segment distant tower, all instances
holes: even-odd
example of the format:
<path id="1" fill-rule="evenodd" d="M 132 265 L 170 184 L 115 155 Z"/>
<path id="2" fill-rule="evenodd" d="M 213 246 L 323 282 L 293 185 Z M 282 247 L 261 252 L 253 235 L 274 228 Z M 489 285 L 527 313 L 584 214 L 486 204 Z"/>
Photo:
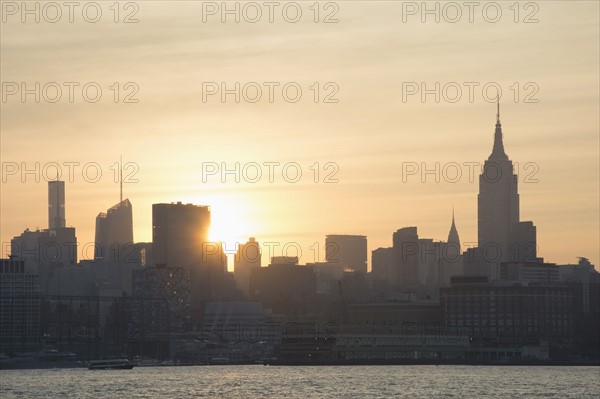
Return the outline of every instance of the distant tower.
<path id="1" fill-rule="evenodd" d="M 326 261 L 329 263 L 335 263 L 341 267 L 353 270 L 357 272 L 367 273 L 367 237 L 360 235 L 326 235 L 326 245 L 325 243 Z"/>
<path id="2" fill-rule="evenodd" d="M 120 186 L 120 199 L 117 204 L 108 209 L 106 213 L 102 212 L 97 215 L 96 219 L 95 242 L 95 259 L 103 259 L 112 263 L 121 263 L 125 260 L 126 254 L 131 253 L 131 245 L 133 245 L 133 234 L 132 205 L 128 198 L 123 201 L 122 168 L 122 156 L 121 158 L 119 174 Z M 127 259 L 130 263 L 132 259 Z"/>
<path id="3" fill-rule="evenodd" d="M 250 237 L 247 243 L 239 245 L 234 260 L 234 274 L 237 285 L 244 294 L 249 295 L 249 277 L 252 270 L 261 267 L 261 257 L 260 246 L 254 237 Z"/>
<path id="4" fill-rule="evenodd" d="M 106 213 L 102 212 L 96 218 L 95 243 L 96 249 L 101 255 L 95 257 L 106 258 L 111 254 L 110 250 L 115 251 L 117 246 L 121 247 L 133 245 L 132 206 L 128 198 L 108 209 Z"/>
<path id="5" fill-rule="evenodd" d="M 66 227 L 65 210 L 65 185 L 64 181 L 59 181 L 57 180 L 48 182 L 48 221 L 49 229 L 52 230 Z"/>
<path id="6" fill-rule="evenodd" d="M 94 258 L 104 266 L 105 276 L 109 282 L 115 287 L 120 287 L 122 290 L 130 293 L 132 288 L 131 273 L 131 269 L 135 264 L 134 260 L 137 254 L 134 255 L 132 205 L 128 198 L 123 200 L 122 173 L 122 161 L 119 173 L 120 185 L 120 199 L 117 204 L 108 209 L 106 213 L 102 212 L 97 215 L 96 219 L 95 242 L 95 251 Z"/>
<path id="7" fill-rule="evenodd" d="M 199 268 L 205 260 L 202 255 L 204 248 L 213 243 L 208 239 L 210 227 L 211 214 L 209 206 L 200 206 L 178 202 L 169 204 L 152 204 L 152 211 L 153 257 L 156 265 L 164 264 L 170 267 L 183 267 L 190 270 Z"/>
<path id="8" fill-rule="evenodd" d="M 450 244 L 458 250 L 458 254 L 460 254 L 461 248 L 460 239 L 455 224 L 454 208 L 453 206 L 452 217 L 452 222 L 450 230 L 448 236 L 447 243 Z"/>
<path id="9" fill-rule="evenodd" d="M 461 255 L 461 245 L 459 235 L 455 223 L 454 207 L 453 206 L 452 215 L 452 222 L 447 241 L 444 245 L 444 247 L 441 253 L 441 258 L 438 265 L 438 284 L 449 285 L 451 277 L 464 274 L 463 259 Z"/>
<path id="10" fill-rule="evenodd" d="M 97 215 L 95 225 L 95 238 L 94 255 L 94 259 L 102 259 L 107 256 L 108 248 L 107 213 L 102 212 Z"/>
<path id="11" fill-rule="evenodd" d="M 417 231 L 417 227 L 404 227 L 393 233 L 393 259 L 394 265 L 392 273 L 392 280 L 404 290 L 408 292 L 419 284 L 419 240 Z"/>
<path id="12" fill-rule="evenodd" d="M 95 243 L 95 250 L 94 259 L 101 260 L 106 268 L 106 277 L 110 283 L 125 290 L 129 291 L 131 287 L 131 274 L 124 268 L 133 266 L 134 255 L 132 250 L 133 240 L 132 206 L 128 198 L 111 207 L 104 213 L 100 213 L 96 218 Z"/>

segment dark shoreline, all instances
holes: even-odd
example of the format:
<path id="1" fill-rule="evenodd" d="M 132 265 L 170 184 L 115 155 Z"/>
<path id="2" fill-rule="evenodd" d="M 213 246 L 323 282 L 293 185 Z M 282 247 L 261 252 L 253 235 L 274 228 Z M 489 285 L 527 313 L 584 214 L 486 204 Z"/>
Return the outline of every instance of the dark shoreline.
<path id="1" fill-rule="evenodd" d="M 272 366 L 318 366 L 322 367 L 327 366 L 448 366 L 452 365 L 459 366 L 547 366 L 600 367 L 600 360 L 560 361 L 545 361 L 533 360 L 514 362 L 484 362 L 462 361 L 440 361 L 434 362 L 430 361 L 408 360 L 395 360 L 385 361 L 381 360 L 373 361 L 326 361 L 320 362 L 282 361 L 274 360 L 262 363 L 244 362 L 224 364 L 188 364 L 145 366 L 134 366 L 135 369 L 141 368 L 201 366 L 237 366 L 241 365 Z M 0 371 L 9 370 L 27 370 L 50 369 L 88 369 L 85 365 L 80 363 L 70 364 L 35 364 L 20 365 L 16 367 L 7 367 L 4 365 L 0 366 Z"/>
<path id="2" fill-rule="evenodd" d="M 437 366 L 456 365 L 481 366 L 596 366 L 600 367 L 600 360 L 557 361 L 524 360 L 520 361 L 505 362 L 463 361 L 452 360 L 444 361 L 396 360 L 386 361 L 382 360 L 366 361 L 325 361 L 321 362 L 281 361 L 275 361 L 265 362 L 264 365 L 273 366 L 364 366 L 369 365 L 378 366 L 405 365 L 409 366 L 413 365 L 433 365 Z"/>

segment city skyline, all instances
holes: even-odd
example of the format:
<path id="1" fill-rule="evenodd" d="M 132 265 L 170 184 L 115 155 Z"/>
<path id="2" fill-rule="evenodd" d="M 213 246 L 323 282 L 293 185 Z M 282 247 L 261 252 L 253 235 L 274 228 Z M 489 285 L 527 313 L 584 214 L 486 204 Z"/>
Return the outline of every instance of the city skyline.
<path id="1" fill-rule="evenodd" d="M 45 181 L 35 182 L 32 174 L 21 181 L 20 170 L 57 161 L 66 175 L 68 162 L 79 162 L 72 184 L 67 182 L 68 223 L 77 227 L 80 242 L 94 242 L 94 214 L 111 206 L 120 198 L 115 166 L 122 155 L 126 164 L 124 191 L 134 205 L 135 241 L 151 241 L 151 204 L 176 201 L 212 205 L 214 238 L 226 241 L 230 247 L 253 236 L 262 241 L 300 242 L 305 249 L 329 234 L 367 234 L 369 251 L 386 244 L 397 227 L 415 225 L 427 236 L 443 240 L 447 235 L 452 205 L 463 243 L 477 242 L 476 179 L 469 181 L 464 163 L 484 163 L 493 139 L 494 89 L 484 98 L 482 87 L 490 82 L 500 86 L 506 146 L 522 177 L 531 175 L 539 181 L 519 184 L 523 220 L 536 220 L 540 256 L 563 263 L 573 262 L 576 256 L 585 256 L 600 265 L 598 224 L 600 220 L 598 137 L 598 5 L 594 2 L 544 3 L 535 16 L 537 23 L 522 23 L 529 10 L 522 10 L 518 24 L 507 5 L 499 23 L 489 23 L 477 12 L 474 22 L 421 21 L 420 15 L 403 16 L 401 3 L 378 2 L 376 8 L 361 1 L 340 4 L 336 24 L 313 23 L 306 8 L 302 22 L 293 25 L 279 18 L 273 23 L 221 22 L 218 14 L 202 20 L 202 6 L 188 1 L 169 8 L 160 2 L 140 2 L 137 24 L 114 24 L 107 9 L 101 22 L 20 23 L 19 15 L 9 16 L 2 26 L 2 82 L 67 82 L 98 82 L 104 93 L 101 101 L 89 104 L 79 96 L 70 104 L 63 85 L 63 99 L 57 103 L 35 102 L 32 94 L 24 104 L 19 95 L 7 95 L 2 107 L 0 156 L 5 167 L 19 166 L 19 174 L 6 176 L 0 195 L 0 241 L 6 242 L 26 228 L 43 228 Z M 299 183 L 288 183 L 278 174 L 273 184 L 264 179 L 257 183 L 221 183 L 219 174 L 202 179 L 202 162 L 233 163 L 298 162 L 304 174 Z M 305 93 L 301 102 L 284 102 L 279 94 L 272 104 L 266 98 L 255 104 L 212 95 L 203 102 L 203 83 L 255 82 L 298 82 Z M 423 184 L 419 173 L 402 182 L 402 163 L 415 163 L 432 169 L 437 161 L 442 166 L 454 162 L 463 167 L 461 181 L 435 183 L 431 174 Z M 458 102 L 450 102 L 454 87 L 436 103 L 435 96 L 403 95 L 403 84 L 411 82 L 429 89 L 456 81 L 464 94 Z M 102 176 L 96 184 L 83 180 L 81 166 L 94 162 L 101 168 Z M 332 92 L 326 82 L 338 84 L 337 103 L 323 103 L 323 97 Z M 136 103 L 123 103 L 123 97 L 135 91 L 125 83 L 137 84 Z M 348 219 L 346 208 L 335 205 L 343 200 L 350 209 L 369 209 Z M 320 83 L 320 103 L 313 103 L 313 82 Z M 120 83 L 120 101 L 114 104 L 114 82 Z M 314 183 L 314 163 L 319 162 L 319 183 Z M 470 102 L 468 81 L 477 84 Z M 333 171 L 337 183 L 322 182 Z M 155 42 L 150 52 L 144 45 L 147 39 Z M 88 52 L 88 42 L 96 43 L 96 51 Z M 48 179 L 55 179 L 55 171 L 50 168 Z M 165 34 L 153 31 L 158 24 Z"/>
<path id="2" fill-rule="evenodd" d="M 600 1 L 553 1 L 239 0 L 27 1 L 0 0 L 0 361 L 1 397 L 159 397 L 442 397 L 511 397 L 551 395 L 578 399 L 599 396 L 600 351 Z"/>
<path id="3" fill-rule="evenodd" d="M 336 231 L 333 227 L 321 237 L 316 237 L 306 240 L 299 239 L 279 240 L 275 237 L 267 240 L 258 237 L 259 241 L 265 241 L 271 245 L 267 245 L 268 253 L 264 253 L 266 260 L 273 256 L 286 256 L 281 251 L 283 246 L 292 247 L 292 251 L 296 251 L 296 248 L 300 248 L 301 254 L 300 258 L 302 262 L 307 263 L 320 262 L 325 260 L 326 245 L 325 242 L 325 236 L 332 235 L 330 231 Z M 233 240 L 229 227 L 234 226 L 239 220 L 226 214 L 225 219 L 217 219 L 213 216 L 211 222 L 211 227 L 209 233 L 209 239 L 213 242 L 223 242 L 225 252 L 228 256 L 228 270 L 233 272 L 234 257 L 237 250 L 237 246 L 245 243 L 248 238 L 258 236 L 251 231 L 246 238 L 238 234 Z M 508 159 L 505 153 L 503 142 L 502 128 L 500 124 L 500 102 L 497 98 L 497 104 L 496 125 L 493 142 L 492 153 L 489 158 L 488 162 L 503 162 L 504 159 Z M 51 197 L 59 195 L 57 189 L 52 187 L 54 187 L 61 183 L 60 200 L 62 201 L 61 206 L 62 227 L 64 227 L 65 219 L 65 181 L 56 181 L 56 174 L 53 180 L 48 181 L 49 186 L 48 199 L 49 206 L 48 207 L 48 220 L 50 224 L 52 214 L 56 206 L 52 205 Z M 406 168 L 402 171 L 407 173 L 402 176 L 403 180 L 416 175 L 421 179 L 429 179 L 433 180 L 437 178 L 440 180 L 440 184 L 445 181 L 448 183 L 455 177 L 443 173 L 441 167 L 437 176 L 431 172 L 433 170 L 415 173 L 414 169 Z M 120 203 L 123 202 L 123 182 L 122 169 L 117 165 L 130 165 L 128 162 L 121 159 L 118 163 L 111 165 L 111 170 L 113 170 L 115 179 L 119 188 Z M 598 264 L 594 262 L 593 254 L 573 254 L 570 259 L 564 261 L 558 260 L 546 259 L 544 260 L 556 263 L 571 263 L 578 257 L 585 257 L 592 260 L 592 264 Z M 193 204 L 197 206 L 208 206 L 214 216 L 214 208 L 221 209 L 221 204 L 207 204 L 190 202 L 184 201 L 172 200 L 165 203 L 184 203 Z M 78 255 L 84 259 L 90 260 L 94 257 L 87 257 L 89 250 L 82 251 L 82 245 L 93 243 L 96 241 L 83 241 L 79 238 L 78 243 Z M 478 246 L 477 240 L 472 241 L 463 240 L 463 250 L 469 248 Z M 385 246 L 383 242 L 379 244 L 374 244 L 367 239 L 369 251 L 367 252 L 370 254 L 372 250 Z M 226 174 L 221 173 L 220 179 L 235 179 L 236 177 L 231 170 L 226 170 Z M 456 229 L 455 222 L 455 204 L 452 204 L 452 212 L 450 221 L 452 228 Z M 475 169 L 468 171 L 478 176 L 484 169 L 481 161 L 481 169 L 479 170 L 479 165 L 475 165 Z M 390 222 L 390 237 L 395 228 L 412 225 L 410 224 L 399 224 L 393 228 Z M 135 235 L 136 239 L 130 242 L 152 242 L 152 236 L 149 240 L 137 239 L 138 235 Z M 47 228 L 39 225 L 32 229 L 28 226 L 24 227 L 22 231 L 27 228 L 31 230 Z M 519 196 L 517 193 L 517 220 L 519 216 Z M 355 230 L 344 234 L 362 234 L 361 231 Z M 515 178 L 517 182 L 522 182 L 522 176 L 516 174 Z M 368 270 L 371 271 L 371 258 L 368 256 L 367 262 L 369 266 Z M 434 237 L 434 241 L 444 241 L 444 237 Z M 136 223 L 133 223 L 133 231 L 139 233 L 140 228 L 136 229 Z M 543 257 L 543 251 L 538 244 L 537 250 L 542 253 L 539 256 Z M 518 168 L 518 162 L 514 168 L 514 173 L 519 173 Z M 421 225 L 418 221 L 412 224 L 420 227 Z M 68 223 L 68 227 L 79 227 Z M 291 256 L 297 256 L 297 252 L 288 255 Z M 3 246 L 3 251 L 7 250 L 7 246 Z M 272 235 L 266 234 L 265 237 L 273 237 Z M 203 166 L 208 171 L 213 172 L 213 171 Z M 66 186 L 68 191 L 69 185 L 67 182 Z M 243 176 L 240 167 L 240 176 Z M 42 171 L 39 176 L 44 176 Z M 207 171 L 207 176 L 212 176 Z M 446 235 L 449 228 L 446 227 Z M 144 232 L 140 236 L 145 237 Z M 286 179 L 290 180 L 293 178 L 289 177 Z M 46 183 L 44 180 L 39 183 Z M 80 234 L 78 228 L 78 238 Z M 427 232 L 425 236 L 430 236 Z M 310 255 L 306 255 L 310 250 Z M 410 168 L 414 167 L 411 163 Z M 129 201 L 128 197 L 125 201 Z M 275 169 L 272 169 L 273 174 Z M 474 181 L 478 180 L 475 177 Z M 460 218 L 458 223 L 460 224 Z"/>

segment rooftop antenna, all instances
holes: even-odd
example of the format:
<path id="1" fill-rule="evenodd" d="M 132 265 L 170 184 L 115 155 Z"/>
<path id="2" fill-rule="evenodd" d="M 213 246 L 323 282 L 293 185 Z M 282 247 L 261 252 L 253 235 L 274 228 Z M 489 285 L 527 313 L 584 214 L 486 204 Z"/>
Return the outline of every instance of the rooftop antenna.
<path id="1" fill-rule="evenodd" d="M 123 167 L 122 158 L 122 154 L 120 157 L 119 172 L 120 190 L 120 202 L 124 201 L 123 200 L 123 190 L 122 171 Z"/>
<path id="2" fill-rule="evenodd" d="M 500 121 L 500 112 L 499 97 L 499 93 L 497 96 L 497 123 L 501 122 Z"/>

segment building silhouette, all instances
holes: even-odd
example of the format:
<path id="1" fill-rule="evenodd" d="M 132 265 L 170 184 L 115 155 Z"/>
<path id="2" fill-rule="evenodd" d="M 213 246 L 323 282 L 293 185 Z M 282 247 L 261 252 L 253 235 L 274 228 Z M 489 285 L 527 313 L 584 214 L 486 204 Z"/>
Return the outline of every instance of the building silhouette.
<path id="1" fill-rule="evenodd" d="M 135 252 L 140 268 L 151 267 L 154 265 L 152 251 L 152 242 L 139 242 L 134 244 L 135 248 Z"/>
<path id="2" fill-rule="evenodd" d="M 393 235 L 393 268 L 391 277 L 394 282 L 402 291 L 409 292 L 414 292 L 419 288 L 419 239 L 417 231 L 417 227 L 405 227 L 396 231 Z"/>
<path id="3" fill-rule="evenodd" d="M 37 349 L 40 332 L 40 304 L 38 280 L 37 274 L 26 271 L 24 260 L 0 259 L 0 353 L 9 353 L 15 350 Z"/>
<path id="4" fill-rule="evenodd" d="M 38 274 L 41 294 L 57 293 L 61 286 L 67 286 L 69 281 L 60 281 L 67 277 L 61 272 L 66 267 L 74 266 L 78 263 L 76 231 L 74 227 L 66 227 L 65 210 L 65 188 L 63 181 L 49 181 L 48 186 L 49 212 L 48 229 L 31 231 L 27 229 L 21 234 L 12 238 L 11 243 L 11 259 L 25 261 L 24 266 L 27 273 Z"/>
<path id="5" fill-rule="evenodd" d="M 479 178 L 478 213 L 478 246 L 485 256 L 496 261 L 508 261 L 510 238 L 511 233 L 519 222 L 519 208 L 518 177 L 513 172 L 513 165 L 506 154 L 503 145 L 502 128 L 498 109 L 494 138 L 494 143 L 492 152 L 484 164 L 482 173 Z"/>
<path id="6" fill-rule="evenodd" d="M 180 267 L 155 266 L 133 271 L 133 323 L 142 334 L 171 333 L 188 331 L 191 327 L 190 272 Z"/>
<path id="7" fill-rule="evenodd" d="M 100 213 L 96 218 L 95 241 L 95 258 L 97 261 L 97 266 L 103 269 L 103 275 L 112 287 L 121 287 L 124 291 L 131 292 L 131 271 L 139 262 L 133 242 L 133 230 L 132 207 L 131 203 L 128 198 L 108 209 L 106 213 Z"/>
<path id="8" fill-rule="evenodd" d="M 438 283 L 439 275 L 440 262 L 442 258 L 442 251 L 446 243 L 440 241 L 436 241 L 432 239 L 419 238 L 418 242 L 419 246 L 418 259 L 419 281 L 420 285 L 423 288 L 419 291 L 419 296 L 425 299 L 437 299 L 437 294 L 439 287 Z"/>
<path id="9" fill-rule="evenodd" d="M 280 360 L 315 364 L 322 361 L 393 363 L 411 360 L 436 363 L 453 359 L 485 363 L 539 360 L 599 359 L 600 352 L 600 275 L 585 257 L 575 264 L 557 266 L 537 257 L 535 224 L 520 220 L 518 181 L 503 145 L 502 128 L 498 110 L 493 149 L 480 176 L 478 202 L 478 247 L 463 250 L 453 210 L 446 242 L 419 236 L 417 227 L 403 227 L 393 233 L 391 247 L 372 250 L 372 271 L 367 274 L 367 237 L 359 235 L 326 235 L 326 261 L 299 266 L 299 257 L 275 256 L 267 267 L 262 267 L 259 241 L 252 237 L 238 246 L 232 274 L 227 271 L 227 257 L 222 243 L 209 241 L 210 207 L 178 203 L 152 205 L 152 243 L 133 243 L 132 204 L 126 198 L 96 217 L 96 248 L 93 260 L 77 261 L 77 241 L 74 227 L 66 227 L 65 182 L 55 181 L 48 183 L 48 229 L 24 232 L 11 240 L 11 259 L 0 259 L 0 352 L 13 354 L 40 348 L 51 330 L 61 346 L 90 358 L 111 354 L 126 353 L 206 363 L 213 361 L 250 362 L 280 356 Z M 272 347 L 258 332 L 267 328 L 277 336 Z"/>
<path id="10" fill-rule="evenodd" d="M 345 269 L 350 269 L 357 272 L 367 273 L 367 240 L 366 236 L 358 235 L 327 235 L 325 247 L 326 255 L 326 262 L 339 264 Z"/>
<path id="11" fill-rule="evenodd" d="M 191 292 L 192 320 L 194 324 L 200 323 L 203 313 L 203 307 L 207 302 L 219 300 L 230 295 L 233 289 L 234 282 L 227 273 L 227 258 L 222 243 L 209 241 L 209 234 L 211 219 L 210 207 L 178 202 L 167 204 L 153 204 L 152 210 L 153 232 L 152 256 L 155 266 L 180 267 L 189 272 L 191 279 Z"/>
<path id="12" fill-rule="evenodd" d="M 261 257 L 260 246 L 254 237 L 250 237 L 247 243 L 239 245 L 234 260 L 234 272 L 236 284 L 243 294 L 247 296 L 249 295 L 249 277 L 252 270 L 261 267 Z"/>
<path id="13" fill-rule="evenodd" d="M 461 275 L 463 274 L 463 260 L 461 254 L 461 244 L 457 228 L 456 229 L 454 211 L 453 209 L 451 226 L 449 232 L 447 242 L 442 244 L 438 272 L 438 287 L 449 285 L 451 277 Z"/>
<path id="14" fill-rule="evenodd" d="M 558 266 L 559 276 L 560 281 L 570 287 L 574 294 L 575 306 L 574 320 L 575 326 L 575 343 L 578 355 L 583 357 L 596 359 L 600 358 L 600 274 L 589 261 L 587 258 L 579 257 L 578 264 L 567 264 Z"/>
<path id="15" fill-rule="evenodd" d="M 48 182 L 48 221 L 49 229 L 52 230 L 58 228 L 62 228 L 66 227 L 65 206 L 65 185 L 64 181 L 59 181 L 57 180 Z"/>
<path id="16" fill-rule="evenodd" d="M 515 281 L 529 283 L 559 283 L 559 269 L 557 264 L 536 262 L 504 262 L 500 264 L 500 280 L 509 281 Z"/>
<path id="17" fill-rule="evenodd" d="M 497 360 L 502 357 L 525 357 L 527 349 L 536 350 L 535 357 L 546 359 L 562 351 L 573 347 L 573 328 L 574 296 L 572 290 L 568 287 L 557 283 L 516 281 L 490 281 L 484 276 L 453 277 L 451 286 L 440 289 L 440 307 L 446 328 L 468 334 L 472 342 L 474 359 L 488 361 Z"/>
<path id="18" fill-rule="evenodd" d="M 450 230 L 448 235 L 447 244 L 449 244 L 448 251 L 452 248 L 452 253 L 448 254 L 450 256 L 458 256 L 461 251 L 461 244 L 458 232 L 455 224 L 455 220 L 454 209 L 452 215 L 452 221 Z"/>
<path id="19" fill-rule="evenodd" d="M 200 303 L 230 299 L 235 289 L 235 281 L 233 273 L 230 274 L 227 269 L 227 255 L 223 243 L 219 242 L 211 242 L 203 246 L 202 260 L 200 268 L 192 271 L 192 279 L 194 286 L 194 293 L 193 297 L 196 301 L 196 306 Z"/>
<path id="20" fill-rule="evenodd" d="M 209 244 L 209 233 L 211 216 L 209 206 L 177 203 L 152 204 L 152 229 L 153 259 L 155 264 L 163 264 L 172 267 L 182 267 L 191 271 L 200 268 L 203 261 L 203 248 Z"/>
<path id="21" fill-rule="evenodd" d="M 271 308 L 276 312 L 283 314 L 291 315 L 307 311 L 316 299 L 316 275 L 313 266 L 297 265 L 297 257 L 274 257 L 268 267 L 255 268 L 251 271 L 249 284 L 251 300 L 262 302 L 267 307 Z"/>
<path id="22" fill-rule="evenodd" d="M 391 273 L 393 266 L 393 247 L 385 248 L 381 247 L 376 249 L 371 252 L 371 264 L 372 262 L 371 271 L 371 275 L 374 280 L 386 281 L 390 279 Z"/>
<path id="23" fill-rule="evenodd" d="M 484 164 L 482 173 L 479 178 L 478 211 L 478 251 L 487 275 L 491 277 L 497 274 L 494 269 L 500 262 L 519 261 L 536 261 L 536 230 L 532 222 L 520 222 L 519 208 L 518 177 L 513 171 L 513 165 L 504 150 L 502 126 L 500 120 L 499 102 L 498 107 L 492 152 Z"/>

